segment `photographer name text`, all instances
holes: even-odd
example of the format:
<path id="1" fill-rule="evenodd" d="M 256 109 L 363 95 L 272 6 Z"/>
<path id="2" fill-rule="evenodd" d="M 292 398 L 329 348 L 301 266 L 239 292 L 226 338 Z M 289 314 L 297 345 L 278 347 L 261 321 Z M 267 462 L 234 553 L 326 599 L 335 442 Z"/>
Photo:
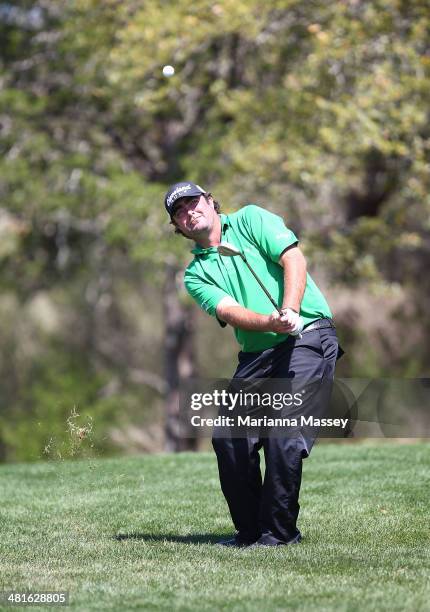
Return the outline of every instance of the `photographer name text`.
<path id="1" fill-rule="evenodd" d="M 219 416 L 211 418 L 203 417 L 199 415 L 193 415 L 190 420 L 192 427 L 263 427 L 302 427 L 306 426 L 311 427 L 340 427 L 344 430 L 348 423 L 348 419 L 344 418 L 319 418 L 311 416 L 302 416 L 299 418 L 273 418 L 266 415 L 259 417 L 243 416 L 239 415 L 235 416 Z"/>

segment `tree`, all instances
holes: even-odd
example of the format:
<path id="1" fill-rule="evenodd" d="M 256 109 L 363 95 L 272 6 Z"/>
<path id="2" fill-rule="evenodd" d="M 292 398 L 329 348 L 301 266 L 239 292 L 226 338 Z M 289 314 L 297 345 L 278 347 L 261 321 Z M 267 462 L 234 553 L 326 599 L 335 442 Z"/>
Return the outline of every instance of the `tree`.
<path id="1" fill-rule="evenodd" d="M 2 44 L 0 107 L 0 162 L 2 206 L 0 260 L 4 309 L 29 324 L 28 305 L 44 296 L 80 326 L 79 334 L 61 324 L 55 333 L 57 351 L 79 350 L 109 396 L 96 409 L 112 419 L 112 402 L 127 401 L 136 415 L 142 402 L 153 407 L 164 392 L 174 405 L 180 372 L 188 376 L 198 371 L 192 339 L 196 309 L 180 290 L 182 271 L 188 260 L 188 242 L 173 237 L 161 204 L 166 185 L 186 177 L 214 191 L 225 212 L 246 201 L 261 203 L 280 213 L 299 234 L 313 269 L 323 260 L 325 286 L 335 299 L 337 318 L 349 348 L 344 368 L 363 376 L 385 373 L 417 375 L 427 371 L 429 345 L 420 341 L 429 331 L 425 308 L 430 292 L 430 285 L 422 271 L 429 249 L 429 155 L 428 110 L 429 84 L 428 10 L 425 2 L 393 0 L 302 3 L 297 0 L 194 2 L 161 3 L 154 1 L 39 0 L 1 6 L 0 25 Z M 4 331 L 3 345 L 13 346 L 12 359 L 32 382 L 32 358 L 18 360 L 18 334 Z M 151 288 L 143 324 L 135 303 L 140 287 Z M 19 381 L 10 381 L 7 394 L 9 410 L 19 405 Z M 36 353 L 53 355 L 46 337 L 39 335 Z M 162 298 L 167 328 L 154 339 L 161 324 L 159 302 Z M 154 341 L 165 354 L 164 364 L 154 363 Z M 166 79 L 161 70 L 166 63 L 175 66 L 175 75 Z M 170 410 L 167 431 L 174 431 L 176 417 Z M 148 355 L 139 353 L 138 346 L 144 336 Z M 208 321 L 203 333 L 214 333 Z M 3 364 L 3 381 L 10 370 Z"/>

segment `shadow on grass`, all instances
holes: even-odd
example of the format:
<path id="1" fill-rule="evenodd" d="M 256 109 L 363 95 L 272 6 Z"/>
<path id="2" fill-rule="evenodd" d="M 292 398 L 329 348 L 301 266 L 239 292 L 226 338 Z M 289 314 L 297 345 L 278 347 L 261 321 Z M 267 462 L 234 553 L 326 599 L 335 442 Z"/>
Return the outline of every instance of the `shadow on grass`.
<path id="1" fill-rule="evenodd" d="M 172 534 L 160 534 L 158 535 L 142 533 L 120 533 L 113 536 L 113 539 L 118 541 L 129 540 L 141 540 L 145 542 L 160 542 L 164 541 L 188 544 L 216 544 L 219 540 L 226 539 L 232 535 L 230 534 L 225 535 L 205 534 L 197 534 L 185 536 L 181 536 Z"/>

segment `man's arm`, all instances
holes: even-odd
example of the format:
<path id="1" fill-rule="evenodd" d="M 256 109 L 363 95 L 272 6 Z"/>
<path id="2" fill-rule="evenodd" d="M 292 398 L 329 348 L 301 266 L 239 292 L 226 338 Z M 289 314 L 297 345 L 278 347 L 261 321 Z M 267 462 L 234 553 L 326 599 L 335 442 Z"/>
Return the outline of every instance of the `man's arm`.
<path id="1" fill-rule="evenodd" d="M 232 298 L 226 295 L 219 303 L 216 308 L 217 317 L 236 328 L 252 331 L 272 332 L 281 333 L 289 333 L 291 326 L 288 322 L 282 320 L 278 312 L 276 311 L 269 315 L 260 314 L 250 310 L 242 306 Z"/>
<path id="2" fill-rule="evenodd" d="M 282 309 L 290 308 L 297 312 L 300 312 L 300 306 L 306 286 L 307 270 L 305 257 L 298 246 L 292 246 L 283 252 L 279 259 L 279 263 L 284 269 L 284 292 Z"/>

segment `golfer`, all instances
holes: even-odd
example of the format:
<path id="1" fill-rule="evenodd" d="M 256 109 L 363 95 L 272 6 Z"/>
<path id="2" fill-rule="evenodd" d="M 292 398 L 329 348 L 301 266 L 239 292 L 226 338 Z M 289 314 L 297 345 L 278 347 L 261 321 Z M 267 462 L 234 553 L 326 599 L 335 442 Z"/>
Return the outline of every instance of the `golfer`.
<path id="1" fill-rule="evenodd" d="M 336 360 L 343 351 L 339 347 L 330 309 L 323 295 L 306 270 L 306 261 L 299 247 L 297 238 L 280 217 L 254 204 L 247 205 L 231 215 L 222 214 L 219 205 L 208 192 L 190 181 L 172 185 L 165 197 L 165 206 L 176 232 L 196 243 L 192 251 L 194 258 L 186 269 L 184 280 L 186 289 L 199 306 L 217 319 L 221 326 L 231 325 L 241 349 L 238 356 L 239 361 L 234 377 L 247 380 L 273 378 L 333 381 Z M 212 441 L 217 458 L 221 486 L 237 533 L 231 538 L 220 543 L 229 546 L 274 546 L 298 543 L 302 540 L 297 524 L 303 458 L 309 456 L 314 439 L 300 433 L 294 436 L 256 437 L 213 437 Z M 275 310 L 241 257 L 223 257 L 217 249 L 221 242 L 228 242 L 243 253 L 282 311 Z M 260 448 L 264 449 L 266 468 L 263 483 L 259 463 Z"/>

